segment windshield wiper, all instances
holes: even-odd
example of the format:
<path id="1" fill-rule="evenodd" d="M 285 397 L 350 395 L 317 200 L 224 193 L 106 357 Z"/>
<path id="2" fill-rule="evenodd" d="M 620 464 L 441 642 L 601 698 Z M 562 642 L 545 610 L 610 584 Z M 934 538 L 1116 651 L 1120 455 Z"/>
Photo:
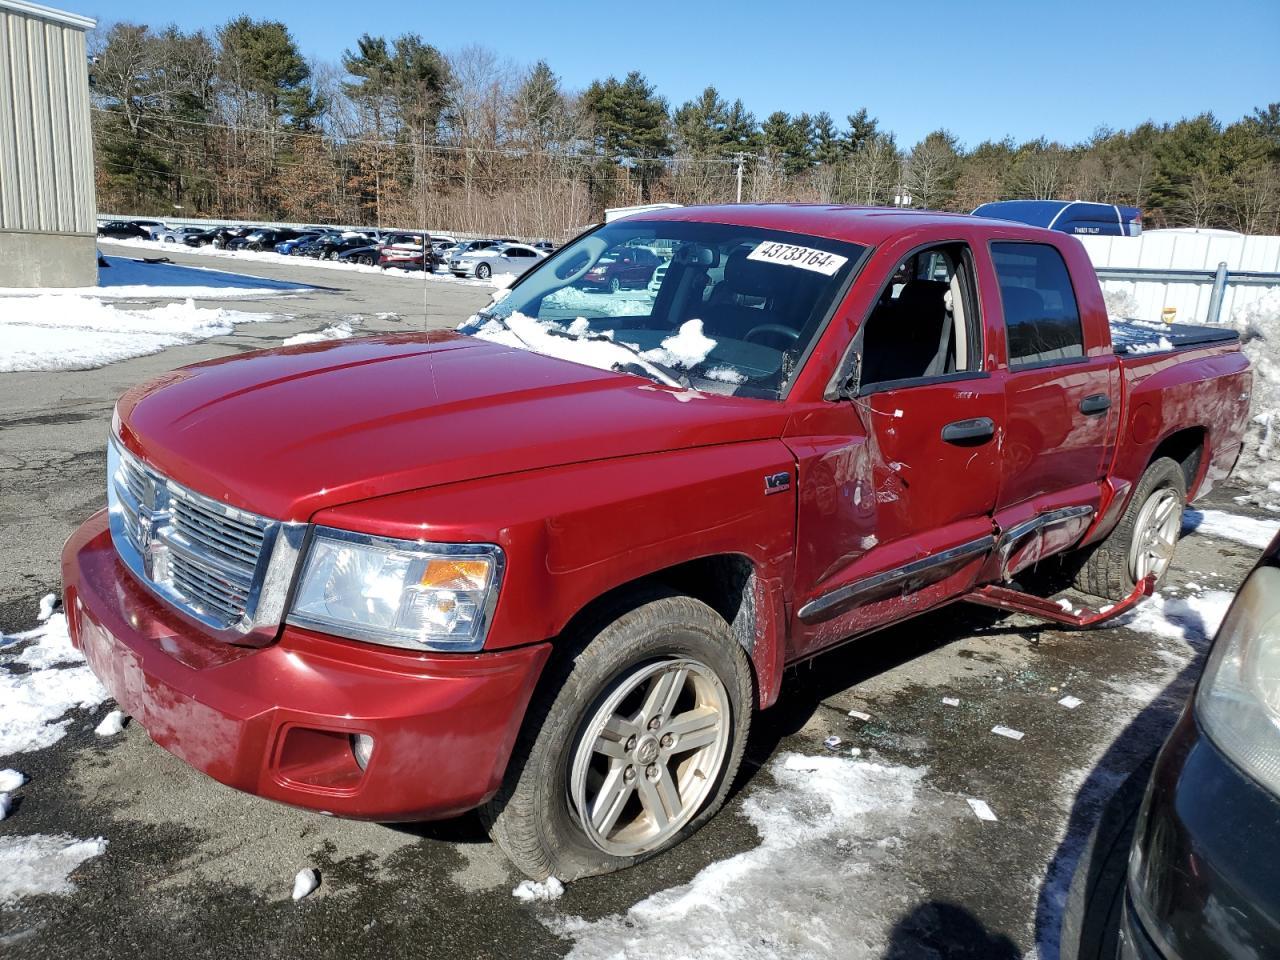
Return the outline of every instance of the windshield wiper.
<path id="1" fill-rule="evenodd" d="M 652 377 L 665 385 L 682 389 L 690 389 L 690 382 L 685 374 L 659 362 L 644 356 L 639 347 L 601 334 L 576 335 L 568 332 L 552 329 L 550 333 L 568 338 L 604 342 L 625 349 L 635 357 L 636 365 L 647 372 Z M 624 364 L 614 364 L 615 369 Z"/>
<path id="2" fill-rule="evenodd" d="M 483 321 L 480 325 L 481 326 L 490 321 L 496 322 L 505 330 L 510 333 L 527 349 L 533 352 L 537 352 L 511 325 L 504 316 L 494 313 L 490 313 L 482 310 L 476 312 L 475 316 Z"/>

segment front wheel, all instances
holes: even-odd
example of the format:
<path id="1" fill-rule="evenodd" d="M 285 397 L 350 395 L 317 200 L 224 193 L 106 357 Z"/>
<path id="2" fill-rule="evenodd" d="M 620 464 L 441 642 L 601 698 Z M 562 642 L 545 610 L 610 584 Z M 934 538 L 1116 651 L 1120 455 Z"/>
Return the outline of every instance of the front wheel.
<path id="1" fill-rule="evenodd" d="M 611 293 L 618 293 L 622 288 L 622 284 L 619 278 L 615 276 L 610 279 L 609 288 Z"/>
<path id="2" fill-rule="evenodd" d="M 475 274 L 478 279 L 485 280 L 489 279 L 492 272 L 491 267 L 487 264 L 479 264 L 475 270 Z"/>
<path id="3" fill-rule="evenodd" d="M 1142 476 L 1123 516 L 1111 533 L 1087 555 L 1075 576 L 1075 585 L 1087 593 L 1117 601 L 1125 598 L 1143 578 L 1152 575 L 1158 588 L 1170 568 L 1181 529 L 1184 508 L 1187 500 L 1187 484 L 1181 465 L 1169 458 L 1160 458 L 1151 463 Z"/>
<path id="4" fill-rule="evenodd" d="M 750 720 L 752 689 L 746 656 L 722 618 L 704 603 L 685 596 L 659 595 L 634 606 L 601 627 L 576 655 L 552 664 L 509 765 L 507 782 L 483 812 L 494 839 L 519 869 L 536 880 L 552 876 L 567 880 L 615 871 L 646 860 L 684 840 L 710 818 L 723 803 L 741 761 Z"/>

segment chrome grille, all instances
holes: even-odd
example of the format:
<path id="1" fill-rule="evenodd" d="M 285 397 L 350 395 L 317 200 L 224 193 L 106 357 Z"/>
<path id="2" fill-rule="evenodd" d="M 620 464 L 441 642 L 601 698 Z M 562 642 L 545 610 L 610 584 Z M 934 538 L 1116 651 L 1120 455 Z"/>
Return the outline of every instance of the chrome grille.
<path id="1" fill-rule="evenodd" d="M 283 617 L 285 599 L 294 571 L 305 525 L 279 522 L 222 504 L 164 477 L 133 456 L 113 437 L 108 449 L 108 495 L 111 532 L 118 553 L 138 578 L 177 608 L 230 639 L 275 629 Z"/>

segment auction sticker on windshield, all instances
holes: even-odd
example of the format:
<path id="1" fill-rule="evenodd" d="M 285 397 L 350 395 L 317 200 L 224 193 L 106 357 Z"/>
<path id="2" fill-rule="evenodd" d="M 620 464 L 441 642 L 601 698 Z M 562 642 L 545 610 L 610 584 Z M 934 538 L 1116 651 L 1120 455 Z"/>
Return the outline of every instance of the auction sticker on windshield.
<path id="1" fill-rule="evenodd" d="M 785 243 L 767 241 L 758 245 L 748 256 L 748 260 L 759 261 L 796 267 L 830 276 L 834 275 L 847 261 L 846 257 L 813 248 Z"/>

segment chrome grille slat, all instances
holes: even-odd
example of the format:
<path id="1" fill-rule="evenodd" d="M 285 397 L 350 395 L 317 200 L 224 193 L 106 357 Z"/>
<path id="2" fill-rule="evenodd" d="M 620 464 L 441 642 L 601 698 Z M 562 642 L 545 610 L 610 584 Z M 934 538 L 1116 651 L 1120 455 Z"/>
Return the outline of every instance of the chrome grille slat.
<path id="1" fill-rule="evenodd" d="M 174 577 L 185 580 L 197 587 L 204 598 L 212 597 L 223 602 L 230 610 L 242 605 L 247 597 L 247 589 L 237 589 L 235 585 L 219 581 L 186 558 L 175 558 L 173 566 Z"/>
<path id="2" fill-rule="evenodd" d="M 189 512 L 185 508 L 175 503 L 173 513 L 174 526 L 189 540 L 200 543 L 224 555 L 231 560 L 252 564 L 256 562 L 261 549 L 261 536 L 255 542 L 242 535 L 231 533 L 224 528 L 220 530 L 212 521 Z"/>
<path id="3" fill-rule="evenodd" d="M 282 523 L 222 504 L 166 478 L 129 453 L 114 437 L 108 449 L 108 486 L 110 527 L 117 552 L 138 578 L 175 606 L 228 639 L 276 627 L 283 617 L 283 603 L 306 525 Z M 274 572 L 279 564 L 287 573 Z"/>

